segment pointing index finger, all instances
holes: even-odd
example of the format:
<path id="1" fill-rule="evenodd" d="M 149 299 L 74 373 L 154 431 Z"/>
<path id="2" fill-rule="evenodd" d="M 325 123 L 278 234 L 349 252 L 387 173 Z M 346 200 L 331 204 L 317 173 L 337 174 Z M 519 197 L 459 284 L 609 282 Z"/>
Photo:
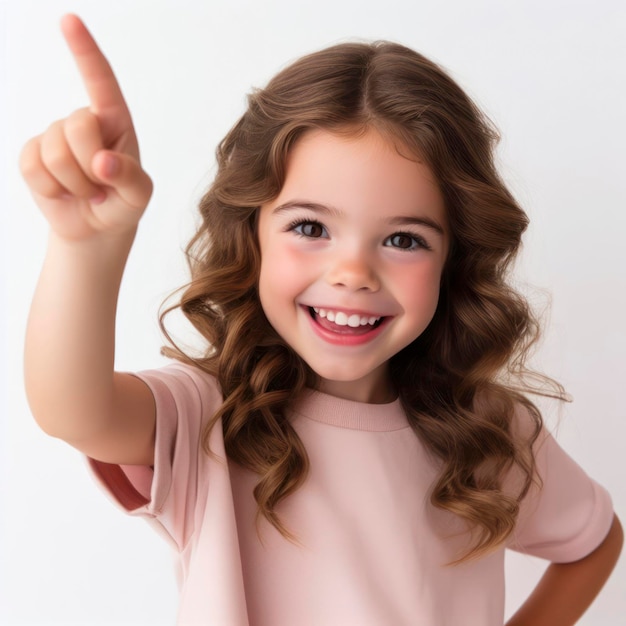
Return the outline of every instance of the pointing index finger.
<path id="1" fill-rule="evenodd" d="M 128 109 L 119 85 L 110 65 L 87 28 L 77 16 L 69 14 L 63 17 L 61 23 L 62 32 L 77 65 L 89 97 L 91 110 L 96 114 L 107 112 L 121 113 L 129 117 Z"/>

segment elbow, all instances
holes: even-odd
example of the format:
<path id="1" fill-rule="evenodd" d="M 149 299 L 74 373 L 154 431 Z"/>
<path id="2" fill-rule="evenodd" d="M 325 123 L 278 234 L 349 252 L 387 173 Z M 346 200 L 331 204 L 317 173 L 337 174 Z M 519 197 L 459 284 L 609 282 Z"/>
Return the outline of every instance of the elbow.
<path id="1" fill-rule="evenodd" d="M 98 436 L 110 412 L 102 409 L 98 410 L 98 406 L 95 402 L 90 406 L 78 401 L 72 402 L 60 401 L 52 394 L 43 393 L 40 387 L 30 388 L 26 386 L 26 395 L 31 415 L 38 426 L 45 434 L 53 438 L 60 439 L 73 446 L 78 442 Z"/>

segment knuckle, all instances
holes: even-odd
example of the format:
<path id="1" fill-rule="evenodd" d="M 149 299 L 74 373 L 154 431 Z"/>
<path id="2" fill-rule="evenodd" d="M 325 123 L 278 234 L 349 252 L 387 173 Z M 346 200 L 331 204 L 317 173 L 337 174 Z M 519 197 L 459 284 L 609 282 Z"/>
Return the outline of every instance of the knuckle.
<path id="1" fill-rule="evenodd" d="M 52 171 L 56 171 L 65 169 L 71 161 L 71 154 L 66 143 L 62 140 L 55 137 L 44 136 L 41 146 L 41 157 L 44 164 Z"/>
<path id="2" fill-rule="evenodd" d="M 51 198 L 63 193 L 64 190 L 60 183 L 51 176 L 45 167 L 40 156 L 40 136 L 33 138 L 26 143 L 20 154 L 19 165 L 21 174 L 30 189 L 41 196 Z"/>
<path id="3" fill-rule="evenodd" d="M 74 112 L 65 120 L 64 131 L 66 136 L 83 136 L 94 131 L 97 120 L 95 116 L 87 109 L 82 108 Z"/>
<path id="4" fill-rule="evenodd" d="M 46 150 L 42 151 L 42 157 L 44 162 L 48 169 L 54 172 L 64 171 L 69 164 L 69 153 L 61 148 L 49 148 Z"/>
<path id="5" fill-rule="evenodd" d="M 19 166 L 22 176 L 27 179 L 33 176 L 41 167 L 41 163 L 39 158 L 40 144 L 40 137 L 35 137 L 26 142 L 21 151 L 19 158 Z"/>
<path id="6" fill-rule="evenodd" d="M 62 132 L 62 128 L 65 120 L 61 119 L 62 120 L 56 120 L 50 124 L 46 130 L 43 134 L 44 139 L 51 136 L 59 136 Z"/>

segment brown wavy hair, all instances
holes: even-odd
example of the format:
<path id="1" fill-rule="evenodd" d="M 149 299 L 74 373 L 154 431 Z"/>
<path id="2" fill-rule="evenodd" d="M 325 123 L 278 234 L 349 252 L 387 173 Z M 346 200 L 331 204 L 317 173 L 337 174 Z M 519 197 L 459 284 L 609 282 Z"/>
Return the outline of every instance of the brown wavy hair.
<path id="1" fill-rule="evenodd" d="M 524 393 L 538 391 L 526 375 L 525 363 L 530 347 L 538 338 L 539 326 L 525 299 L 506 280 L 529 220 L 498 176 L 493 155 L 498 136 L 492 125 L 462 90 L 441 68 L 421 55 L 397 43 L 343 43 L 301 58 L 274 77 L 265 88 L 250 94 L 247 110 L 219 145 L 215 180 L 200 202 L 201 225 L 186 249 L 192 277 L 178 304 L 164 311 L 161 317 L 178 307 L 209 344 L 203 356 L 191 358 L 166 334 L 173 346 L 164 353 L 192 364 L 217 377 L 225 400 L 203 432 L 203 446 L 208 454 L 208 433 L 221 417 L 227 457 L 260 476 L 253 494 L 258 505 L 257 523 L 262 515 L 291 541 L 296 538 L 275 513 L 277 504 L 303 484 L 310 464 L 303 444 L 286 416 L 287 408 L 306 386 L 316 386 L 316 375 L 273 329 L 265 317 L 257 294 L 260 254 L 255 229 L 259 206 L 276 198 L 283 184 L 289 150 L 311 128 L 351 134 L 375 128 L 432 169 L 445 201 L 451 244 L 443 275 L 437 312 L 424 333 L 390 360 L 392 378 L 414 432 L 439 461 L 440 473 L 431 493 L 431 504 L 464 518 L 473 534 L 472 546 L 462 559 L 479 555 L 503 542 L 513 531 L 521 501 L 535 479 L 532 445 L 542 426 L 541 414 Z M 531 416 L 531 433 L 522 439 L 513 432 L 514 412 L 522 405 Z M 503 477 L 514 468 L 522 478 L 520 491 L 512 493 L 503 488 Z M 563 397 L 562 387 L 545 378 L 543 394 Z"/>

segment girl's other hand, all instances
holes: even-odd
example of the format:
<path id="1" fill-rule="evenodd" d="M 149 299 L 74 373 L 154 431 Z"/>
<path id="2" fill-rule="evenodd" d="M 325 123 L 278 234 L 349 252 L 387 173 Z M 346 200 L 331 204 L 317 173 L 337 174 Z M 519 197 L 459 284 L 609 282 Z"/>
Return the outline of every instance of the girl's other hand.
<path id="1" fill-rule="evenodd" d="M 118 83 L 108 62 L 82 21 L 75 15 L 65 15 L 61 23 L 63 34 L 77 65 L 89 97 L 90 105 L 53 124 L 42 134 L 31 139 L 24 147 L 20 160 L 21 171 L 37 203 L 56 234 L 65 240 L 85 240 L 97 235 L 133 232 L 152 194 L 152 181 L 141 167 L 137 140 L 130 113 Z"/>

